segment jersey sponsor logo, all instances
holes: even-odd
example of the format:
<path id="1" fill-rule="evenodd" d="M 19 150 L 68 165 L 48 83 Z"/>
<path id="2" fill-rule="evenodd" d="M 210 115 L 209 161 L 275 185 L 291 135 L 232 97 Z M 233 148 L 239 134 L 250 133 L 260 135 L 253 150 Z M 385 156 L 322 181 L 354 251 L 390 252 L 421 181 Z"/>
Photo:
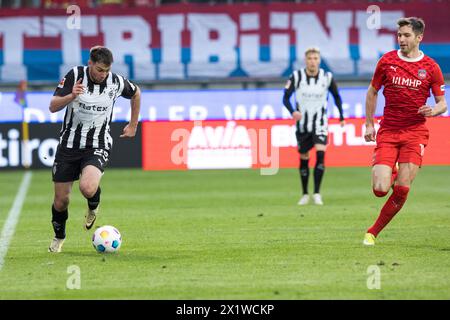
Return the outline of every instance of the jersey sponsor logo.
<path id="1" fill-rule="evenodd" d="M 416 79 L 406 78 L 398 76 L 394 76 L 392 79 L 392 83 L 397 85 L 411 87 L 415 88 L 419 87 L 422 83 L 422 81 Z"/>
<path id="2" fill-rule="evenodd" d="M 59 83 L 57 87 L 59 88 L 63 88 L 64 86 L 64 85 L 66 78 L 63 78 Z"/>
<path id="3" fill-rule="evenodd" d="M 421 79 L 425 79 L 426 77 L 427 72 L 426 71 L 425 69 L 419 69 L 418 72 L 418 78 Z"/>
<path id="4" fill-rule="evenodd" d="M 423 158 L 425 147 L 423 144 L 419 144 L 420 146 L 420 153 Z"/>
<path id="5" fill-rule="evenodd" d="M 82 103 L 79 104 L 79 105 L 82 109 L 90 111 L 104 112 L 108 110 L 108 107 L 106 106 L 87 105 L 86 105 Z"/>
<path id="6" fill-rule="evenodd" d="M 391 66 L 389 67 L 394 70 L 395 73 L 397 68 L 398 67 Z"/>
<path id="7" fill-rule="evenodd" d="M 444 92 L 445 92 L 445 85 L 441 85 L 440 88 L 441 91 Z"/>
<path id="8" fill-rule="evenodd" d="M 316 93 L 312 93 L 303 91 L 301 94 L 301 97 L 307 99 L 311 99 L 318 100 L 323 99 L 326 95 L 327 97 L 328 92 Z M 324 87 L 325 89 L 325 86 Z"/>

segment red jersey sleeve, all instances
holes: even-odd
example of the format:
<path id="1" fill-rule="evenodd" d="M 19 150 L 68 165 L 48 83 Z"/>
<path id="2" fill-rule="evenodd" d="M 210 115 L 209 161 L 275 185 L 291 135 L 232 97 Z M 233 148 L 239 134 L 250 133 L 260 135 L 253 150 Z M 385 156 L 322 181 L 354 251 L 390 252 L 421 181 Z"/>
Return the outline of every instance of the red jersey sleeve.
<path id="1" fill-rule="evenodd" d="M 383 56 L 378 62 L 372 79 L 371 82 L 371 84 L 377 91 L 380 90 L 380 89 L 383 84 L 384 78 L 385 78 L 385 74 L 383 71 Z"/>
<path id="2" fill-rule="evenodd" d="M 435 64 L 435 66 L 433 74 L 431 80 L 431 89 L 434 96 L 441 96 L 445 94 L 445 84 L 443 75 L 441 70 L 438 64 Z"/>

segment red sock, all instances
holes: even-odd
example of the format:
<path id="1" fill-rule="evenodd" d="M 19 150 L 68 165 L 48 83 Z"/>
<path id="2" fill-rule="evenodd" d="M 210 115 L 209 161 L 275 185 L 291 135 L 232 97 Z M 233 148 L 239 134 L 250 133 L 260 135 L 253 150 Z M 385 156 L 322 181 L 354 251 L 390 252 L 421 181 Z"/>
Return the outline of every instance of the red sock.
<path id="1" fill-rule="evenodd" d="M 407 195 L 409 191 L 409 187 L 396 185 L 393 189 L 393 193 L 386 202 L 381 211 L 379 216 L 373 226 L 368 229 L 367 232 L 377 236 L 383 229 L 400 210 L 404 204 L 407 198 Z"/>

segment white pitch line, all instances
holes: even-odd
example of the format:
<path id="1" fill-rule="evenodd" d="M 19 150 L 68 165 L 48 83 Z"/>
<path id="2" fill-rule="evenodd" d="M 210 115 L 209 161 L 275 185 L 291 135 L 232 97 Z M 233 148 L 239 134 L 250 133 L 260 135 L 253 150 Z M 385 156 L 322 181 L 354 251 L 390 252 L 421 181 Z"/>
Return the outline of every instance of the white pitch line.
<path id="1" fill-rule="evenodd" d="M 4 264 L 4 259 L 7 253 L 9 246 L 9 244 L 14 234 L 16 226 L 17 225 L 22 208 L 29 186 L 31 181 L 32 173 L 28 170 L 24 175 L 20 186 L 15 199 L 13 205 L 10 210 L 2 231 L 0 237 L 0 272 Z"/>

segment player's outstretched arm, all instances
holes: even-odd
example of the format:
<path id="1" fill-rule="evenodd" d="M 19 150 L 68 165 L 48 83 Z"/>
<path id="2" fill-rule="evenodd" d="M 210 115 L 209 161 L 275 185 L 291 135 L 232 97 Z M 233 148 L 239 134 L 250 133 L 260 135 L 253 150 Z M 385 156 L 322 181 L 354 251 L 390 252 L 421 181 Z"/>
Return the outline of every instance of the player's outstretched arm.
<path id="1" fill-rule="evenodd" d="M 72 93 L 67 95 L 63 97 L 55 96 L 52 97 L 49 108 L 50 112 L 54 113 L 59 111 L 61 110 L 68 104 L 75 99 L 72 97 Z"/>
<path id="2" fill-rule="evenodd" d="M 430 117 L 437 116 L 447 111 L 447 105 L 444 95 L 440 96 L 435 96 L 436 105 L 433 107 L 426 105 L 422 106 L 418 109 L 418 113 L 419 113 L 426 117 Z"/>
<path id="3" fill-rule="evenodd" d="M 364 137 L 366 142 L 375 141 L 374 115 L 375 113 L 378 94 L 378 91 L 371 85 L 369 85 L 369 86 L 366 97 L 366 119 L 365 123 L 366 129 L 365 135 Z"/>
<path id="4" fill-rule="evenodd" d="M 84 90 L 84 86 L 81 83 L 82 79 L 79 79 L 75 84 L 72 89 L 72 92 L 64 96 L 53 96 L 50 103 L 49 109 L 51 113 L 57 112 L 63 109 L 65 106 L 78 97 L 78 95 L 82 94 Z"/>
<path id="5" fill-rule="evenodd" d="M 140 88 L 136 85 L 136 91 L 132 98 L 130 99 L 131 111 L 131 118 L 129 123 L 124 127 L 122 136 L 121 134 L 120 136 L 121 138 L 126 137 L 134 137 L 136 133 L 139 119 L 140 106 L 141 94 Z"/>

